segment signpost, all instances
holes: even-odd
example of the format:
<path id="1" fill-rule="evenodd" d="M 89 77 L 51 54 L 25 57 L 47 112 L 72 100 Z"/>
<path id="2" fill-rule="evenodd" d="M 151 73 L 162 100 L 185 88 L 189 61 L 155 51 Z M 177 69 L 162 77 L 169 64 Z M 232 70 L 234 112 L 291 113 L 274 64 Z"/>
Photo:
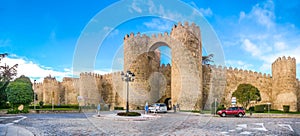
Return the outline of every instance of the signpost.
<path id="1" fill-rule="evenodd" d="M 268 107 L 268 113 L 270 113 L 270 107 L 271 103 L 269 102 L 267 103 Z"/>
<path id="2" fill-rule="evenodd" d="M 100 104 L 98 104 L 97 109 L 98 113 L 98 117 L 100 117 L 100 111 L 101 107 Z"/>
<path id="3" fill-rule="evenodd" d="M 231 102 L 232 105 L 235 106 L 237 101 L 236 102 L 236 97 L 232 97 Z"/>

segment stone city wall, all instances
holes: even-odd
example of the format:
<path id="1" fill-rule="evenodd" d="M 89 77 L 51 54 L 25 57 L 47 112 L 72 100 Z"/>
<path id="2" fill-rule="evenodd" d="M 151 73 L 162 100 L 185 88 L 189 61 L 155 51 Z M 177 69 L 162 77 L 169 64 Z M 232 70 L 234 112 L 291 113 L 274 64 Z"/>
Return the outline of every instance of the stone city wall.
<path id="1" fill-rule="evenodd" d="M 130 109 L 141 109 L 147 101 L 150 104 L 157 102 L 165 102 L 171 100 L 171 104 L 179 104 L 181 110 L 189 110 L 210 109 L 210 105 L 215 99 L 229 107 L 233 91 L 235 91 L 240 84 L 251 84 L 259 89 L 262 99 L 260 104 L 271 103 L 272 108 L 282 110 L 282 105 L 290 105 L 290 110 L 293 111 L 299 110 L 299 82 L 296 78 L 296 59 L 289 57 L 282 57 L 277 59 L 272 65 L 272 76 L 251 71 L 231 68 L 202 65 L 202 49 L 200 28 L 194 24 L 184 23 L 183 26 L 180 22 L 176 25 L 174 25 L 170 33 L 159 34 L 150 36 L 138 33 L 134 36 L 134 32 L 124 37 L 124 71 L 130 70 L 131 72 L 135 73 L 136 77 L 134 82 L 129 82 L 129 97 Z M 79 105 L 88 105 L 102 103 L 109 105 L 111 108 L 116 107 L 126 107 L 127 91 L 127 84 L 121 78 L 120 71 L 108 74 L 102 75 L 94 73 L 81 73 L 79 78 L 64 78 L 62 82 L 57 82 L 55 78 L 50 77 L 46 77 L 42 83 L 35 84 L 35 89 L 38 95 L 38 98 L 43 100 L 47 104 L 51 103 L 52 99 L 57 104 L 78 104 L 77 96 L 81 96 L 86 100 Z M 172 66 L 168 65 L 160 65 L 160 54 L 156 49 L 161 46 L 167 46 L 171 48 L 172 62 Z"/>

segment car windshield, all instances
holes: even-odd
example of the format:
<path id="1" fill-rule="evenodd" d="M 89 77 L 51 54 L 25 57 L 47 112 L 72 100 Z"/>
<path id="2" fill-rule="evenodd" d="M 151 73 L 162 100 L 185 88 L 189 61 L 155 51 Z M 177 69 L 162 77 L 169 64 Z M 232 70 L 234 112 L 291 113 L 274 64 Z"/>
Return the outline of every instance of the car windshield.
<path id="1" fill-rule="evenodd" d="M 229 107 L 228 110 L 237 110 L 239 108 L 235 107 Z"/>

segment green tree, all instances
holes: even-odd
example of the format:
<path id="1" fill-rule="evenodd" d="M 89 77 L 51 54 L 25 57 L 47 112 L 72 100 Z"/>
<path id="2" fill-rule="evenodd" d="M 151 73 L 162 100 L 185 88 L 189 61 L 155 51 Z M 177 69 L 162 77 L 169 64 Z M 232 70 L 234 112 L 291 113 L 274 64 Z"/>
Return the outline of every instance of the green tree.
<path id="1" fill-rule="evenodd" d="M 207 55 L 209 56 L 202 56 L 202 64 L 206 65 L 211 63 L 214 62 L 213 59 L 214 55 L 212 54 Z"/>
<path id="2" fill-rule="evenodd" d="M 6 107 L 7 98 L 5 90 L 11 79 L 12 80 L 17 73 L 16 67 L 17 69 L 18 64 L 15 64 L 15 65 L 11 67 L 5 64 L 2 66 L 0 66 L 0 108 L 2 107 Z M 5 54 L 0 54 L 0 63 L 2 59 L 8 55 L 7 53 L 3 53 Z"/>
<path id="3" fill-rule="evenodd" d="M 261 100 L 261 98 L 259 90 L 257 88 L 250 84 L 240 84 L 237 89 L 233 92 L 232 96 L 237 98 L 237 102 L 241 104 L 243 107 L 247 108 L 247 107 L 251 101 L 256 101 L 256 102 Z"/>
<path id="4" fill-rule="evenodd" d="M 16 79 L 7 86 L 6 90 L 7 98 L 9 102 L 12 106 L 13 110 L 16 111 L 19 105 L 24 105 L 26 108 L 33 100 L 33 94 L 32 83 L 31 83 L 29 78 L 24 76 L 22 76 Z"/>

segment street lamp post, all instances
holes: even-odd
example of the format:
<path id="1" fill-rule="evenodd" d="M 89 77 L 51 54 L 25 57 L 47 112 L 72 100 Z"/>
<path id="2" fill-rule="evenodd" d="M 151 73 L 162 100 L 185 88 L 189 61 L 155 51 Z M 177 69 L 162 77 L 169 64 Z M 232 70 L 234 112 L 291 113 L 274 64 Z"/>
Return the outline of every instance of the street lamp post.
<path id="1" fill-rule="evenodd" d="M 35 88 L 36 90 L 35 86 L 36 84 L 36 80 L 34 80 L 33 90 L 34 94 L 34 110 L 36 110 L 36 93 Z"/>
<path id="2" fill-rule="evenodd" d="M 268 113 L 270 113 L 270 107 L 271 103 L 269 102 L 267 103 L 268 107 Z"/>
<path id="3" fill-rule="evenodd" d="M 124 75 L 123 71 L 121 74 L 122 78 L 122 80 L 126 82 L 127 86 L 127 96 L 126 109 L 126 113 L 130 112 L 129 111 L 129 82 L 133 82 L 135 77 L 134 73 L 132 73 L 132 72 L 128 70 Z"/>

